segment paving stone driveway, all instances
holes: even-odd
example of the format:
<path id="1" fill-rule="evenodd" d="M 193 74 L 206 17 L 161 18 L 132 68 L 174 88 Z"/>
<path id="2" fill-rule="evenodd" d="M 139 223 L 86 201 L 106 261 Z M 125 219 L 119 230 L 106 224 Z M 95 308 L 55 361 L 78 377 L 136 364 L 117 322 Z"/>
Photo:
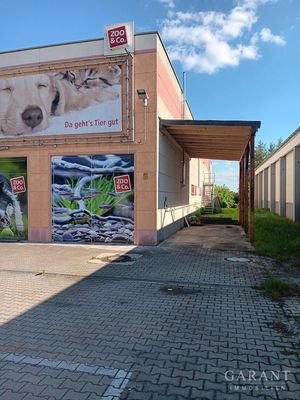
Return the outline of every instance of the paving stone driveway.
<path id="1" fill-rule="evenodd" d="M 270 267 L 267 261 L 247 252 L 197 245 L 192 241 L 181 242 L 175 238 L 156 248 L 134 248 L 120 247 L 33 245 L 27 244 L 0 244 L 0 399 L 27 400 L 86 400 L 119 400 L 248 399 L 289 399 L 296 400 L 300 398 L 300 363 L 296 337 L 281 331 L 278 323 L 282 310 L 280 306 L 264 296 L 254 287 L 263 280 Z M 123 253 L 129 250 L 135 261 L 130 264 L 96 264 L 87 262 L 104 253 Z M 230 262 L 223 259 L 232 256 L 250 257 L 251 262 Z"/>

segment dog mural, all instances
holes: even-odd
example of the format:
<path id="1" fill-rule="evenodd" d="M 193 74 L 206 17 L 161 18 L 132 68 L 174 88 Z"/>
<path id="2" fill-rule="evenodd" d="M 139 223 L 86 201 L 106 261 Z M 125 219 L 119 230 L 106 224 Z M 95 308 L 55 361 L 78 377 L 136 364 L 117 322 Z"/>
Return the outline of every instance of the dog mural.
<path id="1" fill-rule="evenodd" d="M 49 121 L 52 116 L 61 116 L 68 113 L 85 109 L 92 105 L 98 104 L 119 99 L 120 95 L 121 79 L 121 68 L 118 66 L 103 67 L 77 70 L 73 70 L 57 73 L 29 75 L 15 77 L 4 79 L 0 79 L 0 133 L 3 136 L 10 136 L 29 135 L 35 133 L 41 132 L 49 127 Z"/>
<path id="2" fill-rule="evenodd" d="M 52 103 L 55 97 L 55 90 L 49 76 L 45 75 L 34 75 L 21 77 L 4 79 L 0 79 L 0 131 L 5 135 L 26 135 L 41 130 L 48 128 L 49 118 L 51 113 Z"/>

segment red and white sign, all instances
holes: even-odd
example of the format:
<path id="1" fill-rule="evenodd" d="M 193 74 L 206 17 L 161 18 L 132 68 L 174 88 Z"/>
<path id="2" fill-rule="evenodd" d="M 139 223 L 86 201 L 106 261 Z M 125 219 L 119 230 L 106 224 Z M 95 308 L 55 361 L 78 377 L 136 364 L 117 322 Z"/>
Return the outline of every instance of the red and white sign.
<path id="1" fill-rule="evenodd" d="M 130 177 L 129 175 L 123 175 L 115 177 L 114 178 L 114 182 L 115 192 L 118 193 L 130 192 L 132 190 L 131 186 Z"/>
<path id="2" fill-rule="evenodd" d="M 127 23 L 122 23 L 105 26 L 104 54 L 104 55 L 125 54 L 134 52 L 134 28 L 132 22 L 125 22 Z"/>
<path id="3" fill-rule="evenodd" d="M 126 27 L 127 26 L 124 25 L 110 29 L 107 30 L 108 42 L 109 48 L 112 49 L 122 46 L 126 46 L 128 43 L 126 31 Z"/>
<path id="4" fill-rule="evenodd" d="M 10 179 L 10 183 L 11 185 L 12 191 L 14 194 L 26 192 L 26 187 L 25 180 L 23 176 L 18 176 L 20 177 L 15 177 Z"/>

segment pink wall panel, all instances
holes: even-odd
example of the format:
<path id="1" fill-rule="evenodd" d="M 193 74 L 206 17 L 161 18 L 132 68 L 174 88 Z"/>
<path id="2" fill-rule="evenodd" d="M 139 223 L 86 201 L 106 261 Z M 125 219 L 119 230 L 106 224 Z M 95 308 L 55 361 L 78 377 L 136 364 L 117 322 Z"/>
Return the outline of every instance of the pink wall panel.
<path id="1" fill-rule="evenodd" d="M 177 119 L 181 119 L 181 99 L 176 90 L 171 78 L 160 57 L 158 56 L 157 62 L 158 80 L 158 94 L 161 98 L 172 115 L 172 118 Z"/>

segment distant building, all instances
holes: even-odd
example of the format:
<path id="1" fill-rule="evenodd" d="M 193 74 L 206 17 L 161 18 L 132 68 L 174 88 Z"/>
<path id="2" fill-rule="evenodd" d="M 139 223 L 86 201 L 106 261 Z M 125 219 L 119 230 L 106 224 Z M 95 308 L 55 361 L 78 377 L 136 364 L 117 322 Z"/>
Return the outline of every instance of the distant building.
<path id="1" fill-rule="evenodd" d="M 266 208 L 275 213 L 288 218 L 296 222 L 300 222 L 300 127 L 294 133 L 287 138 L 277 150 L 277 151 L 267 158 L 260 166 L 256 168 L 255 175 L 255 206 L 259 208 Z"/>

